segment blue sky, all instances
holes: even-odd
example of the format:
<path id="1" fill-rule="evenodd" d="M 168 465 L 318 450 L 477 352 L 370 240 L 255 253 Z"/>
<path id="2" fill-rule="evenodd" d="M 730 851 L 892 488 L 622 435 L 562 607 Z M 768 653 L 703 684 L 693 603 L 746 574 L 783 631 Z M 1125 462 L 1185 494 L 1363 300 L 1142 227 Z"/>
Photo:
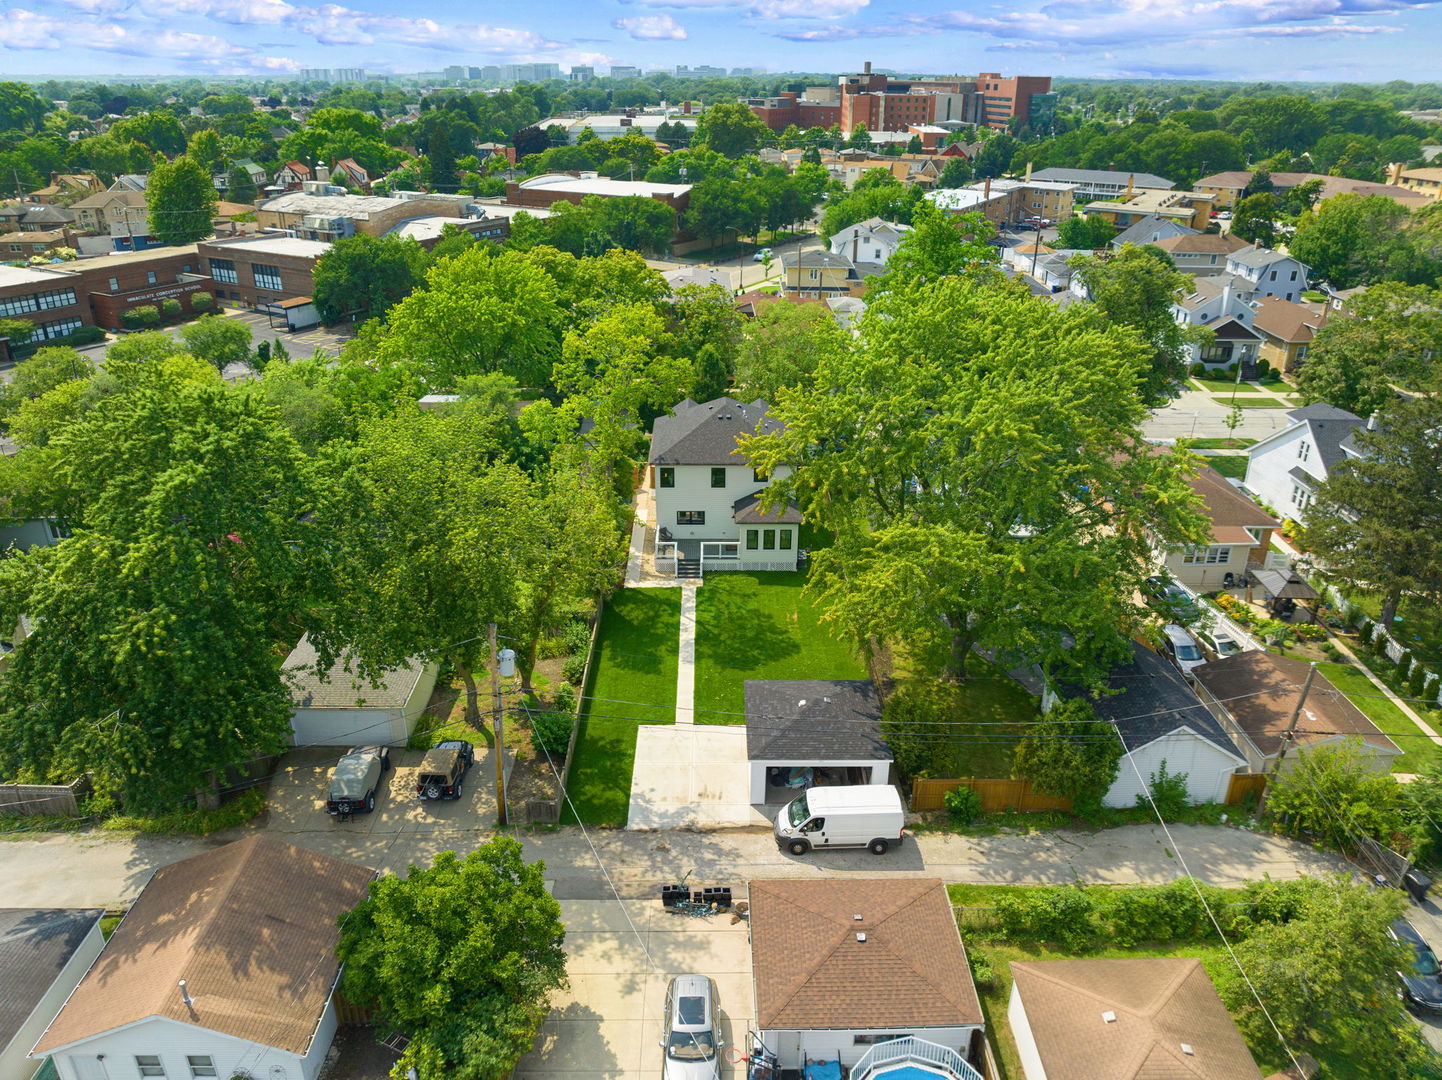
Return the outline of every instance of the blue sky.
<path id="1" fill-rule="evenodd" d="M 539 4 L 447 4 L 400 0 L 347 0 L 346 4 L 285 0 L 6 0 L 0 14 L 0 74 L 211 74 L 286 73 L 302 67 L 359 67 L 386 72 L 432 70 L 448 65 L 550 60 L 562 65 L 595 64 L 764 66 L 770 70 L 842 71 L 859 69 L 862 60 L 907 71 L 1121 77 L 1374 81 L 1441 78 L 1442 0 L 801 0 L 553 0 Z"/>

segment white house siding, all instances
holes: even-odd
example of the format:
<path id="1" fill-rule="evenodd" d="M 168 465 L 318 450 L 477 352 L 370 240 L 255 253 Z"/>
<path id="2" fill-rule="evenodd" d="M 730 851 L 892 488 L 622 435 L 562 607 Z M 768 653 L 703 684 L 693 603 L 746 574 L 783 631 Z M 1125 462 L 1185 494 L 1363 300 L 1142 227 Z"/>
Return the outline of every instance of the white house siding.
<path id="1" fill-rule="evenodd" d="M 1026 1080 L 1048 1080 L 1017 986 L 1013 983 L 1008 1010 L 1008 1017 L 1019 1058 Z"/>
<path id="2" fill-rule="evenodd" d="M 159 1055 L 167 1080 L 190 1080 L 191 1075 L 187 1055 L 206 1055 L 212 1058 L 220 1080 L 225 1080 L 240 1070 L 261 1080 L 315 1080 L 325 1048 L 312 1060 L 200 1027 L 154 1017 L 113 1031 L 60 1050 L 53 1055 L 60 1080 L 135 1080 L 140 1076 L 134 1060 L 137 1055 Z M 191 991 L 203 1002 L 203 990 Z M 103 1063 L 95 1060 L 103 1054 Z"/>
<path id="3" fill-rule="evenodd" d="M 665 466 L 654 465 L 652 482 L 657 514 L 657 525 L 668 528 L 677 539 L 719 540 L 738 541 L 740 527 L 733 520 L 735 502 L 745 496 L 766 489 L 771 481 L 755 481 L 750 466 L 716 466 L 726 469 L 726 487 L 713 489 L 710 483 L 712 466 L 694 465 Z M 705 513 L 705 526 L 676 525 L 677 511 L 701 511 Z M 660 486 L 660 471 L 665 468 L 674 468 L 675 487 L 667 488 Z M 790 467 L 779 467 L 775 474 L 776 480 L 790 474 Z"/>
<path id="4" fill-rule="evenodd" d="M 1306 267 L 1297 260 L 1287 257 L 1276 262 L 1259 271 L 1255 269 L 1230 260 L 1226 269 L 1253 282 L 1257 298 L 1276 296 L 1294 302 L 1299 301 L 1302 292 L 1308 288 Z"/>
<path id="5" fill-rule="evenodd" d="M 868 759 L 863 760 L 779 760 L 750 762 L 750 803 L 763 805 L 766 801 L 766 777 L 768 768 L 784 767 L 841 768 L 858 767 L 871 769 L 870 785 L 890 784 L 890 762 L 885 760 Z"/>
<path id="6" fill-rule="evenodd" d="M 839 1060 L 843 1066 L 852 1067 L 871 1048 L 872 1043 L 856 1043 L 857 1037 L 894 1036 L 912 1035 L 966 1054 L 974 1031 L 980 1030 L 980 1024 L 952 1027 L 930 1027 L 867 1029 L 837 1029 L 802 1031 L 790 1030 L 771 1030 L 761 1032 L 762 1043 L 778 1054 L 781 1069 L 800 1069 L 807 1060 Z"/>
<path id="7" fill-rule="evenodd" d="M 404 746 L 415 729 L 417 722 L 426 708 L 437 677 L 438 667 L 429 663 L 424 669 L 404 707 L 399 709 L 338 708 L 334 709 L 304 708 L 294 710 L 292 717 L 292 746 L 346 746 L 364 744 Z M 363 698 L 365 692 L 362 688 L 356 693 Z"/>
<path id="8" fill-rule="evenodd" d="M 19 523 L 0 528 L 0 549 L 14 548 L 23 551 L 34 547 L 54 545 L 62 538 L 54 521 L 47 519 L 29 519 Z"/>
<path id="9" fill-rule="evenodd" d="M 1305 518 L 1306 506 L 1299 502 L 1293 490 L 1298 484 L 1289 474 L 1292 468 L 1300 466 L 1314 478 L 1313 487 L 1326 479 L 1326 469 L 1321 461 L 1309 425 L 1301 424 L 1283 431 L 1252 448 L 1244 483 L 1247 488 L 1284 518 L 1301 521 Z M 1300 453 L 1303 441 L 1308 445 L 1305 458 Z"/>
<path id="10" fill-rule="evenodd" d="M 67 999 L 102 950 L 104 942 L 98 918 L 27 1019 L 21 1024 L 9 1044 L 0 1049 L 0 1080 L 28 1080 L 41 1067 L 42 1059 L 30 1059 L 26 1056 L 56 1017 Z"/>
<path id="11" fill-rule="evenodd" d="M 1176 733 L 1134 750 L 1118 764 L 1117 778 L 1102 801 L 1108 807 L 1132 807 L 1164 760 L 1170 775 L 1186 774 L 1189 800 L 1193 804 L 1224 801 L 1230 776 L 1239 769 L 1246 770 L 1245 759 L 1227 754 L 1213 743 L 1190 731 L 1181 729 Z"/>
<path id="12" fill-rule="evenodd" d="M 1189 563 L 1184 561 L 1184 553 L 1179 551 L 1168 552 L 1162 562 L 1167 571 L 1179 582 L 1198 592 L 1211 592 L 1223 588 L 1226 573 L 1234 574 L 1234 579 L 1239 580 L 1247 570 L 1249 554 L 1255 546 L 1234 544 L 1214 546 L 1230 546 L 1230 553 L 1227 562 L 1211 563 Z"/>

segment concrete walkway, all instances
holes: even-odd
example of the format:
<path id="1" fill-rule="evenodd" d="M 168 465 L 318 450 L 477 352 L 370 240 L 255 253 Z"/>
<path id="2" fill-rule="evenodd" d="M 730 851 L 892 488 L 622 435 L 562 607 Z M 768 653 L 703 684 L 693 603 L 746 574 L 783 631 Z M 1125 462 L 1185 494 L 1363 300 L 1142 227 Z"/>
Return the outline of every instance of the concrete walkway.
<path id="1" fill-rule="evenodd" d="M 697 592 L 695 584 L 689 583 L 682 586 L 679 631 L 675 722 L 680 725 L 688 725 L 694 722 L 695 649 Z"/>

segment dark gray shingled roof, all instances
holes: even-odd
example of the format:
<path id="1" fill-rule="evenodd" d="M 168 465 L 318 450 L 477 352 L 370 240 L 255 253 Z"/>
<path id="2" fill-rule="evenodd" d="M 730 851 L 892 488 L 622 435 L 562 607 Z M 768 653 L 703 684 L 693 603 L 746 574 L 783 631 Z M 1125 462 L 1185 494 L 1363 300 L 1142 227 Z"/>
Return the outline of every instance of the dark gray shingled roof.
<path id="1" fill-rule="evenodd" d="M 104 913 L 99 909 L 8 909 L 0 909 L 0 1050 L 9 1044 L 51 987 L 86 935 Z"/>
<path id="2" fill-rule="evenodd" d="M 1294 422 L 1305 422 L 1309 426 L 1313 442 L 1324 467 L 1329 470 L 1338 462 L 1347 457 L 1341 445 L 1353 431 L 1366 425 L 1365 420 L 1346 410 L 1323 403 L 1315 403 L 1307 406 L 1289 411 L 1287 415 Z"/>
<path id="3" fill-rule="evenodd" d="M 290 688 L 293 708 L 337 709 L 350 708 L 382 709 L 403 708 L 423 675 L 425 665 L 418 661 L 382 672 L 375 681 L 346 670 L 352 660 L 343 656 L 336 665 L 325 671 L 318 670 L 318 655 L 306 634 L 286 659 L 282 672 Z"/>
<path id="4" fill-rule="evenodd" d="M 759 507 L 761 493 L 757 492 L 743 497 L 733 504 L 733 521 L 738 524 L 801 524 L 803 520 L 801 512 L 795 503 L 788 502 L 785 506 L 763 513 Z"/>
<path id="5" fill-rule="evenodd" d="M 881 701 L 869 680 L 827 680 L 759 681 L 749 680 L 744 683 L 748 755 L 749 760 L 811 762 L 853 760 L 893 760 L 893 754 L 881 736 Z"/>
<path id="6" fill-rule="evenodd" d="M 1240 757 L 1238 749 L 1213 715 L 1190 688 L 1183 677 L 1169 661 L 1136 642 L 1132 642 L 1133 656 L 1132 661 L 1114 667 L 1105 682 L 1112 694 L 1093 697 L 1082 688 L 1068 685 L 1060 688 L 1063 697 L 1087 697 L 1099 718 L 1115 723 L 1129 751 L 1136 751 L 1184 726 L 1221 748 Z"/>
<path id="7" fill-rule="evenodd" d="M 698 403 L 688 398 L 673 408 L 673 415 L 659 417 L 654 421 L 649 463 L 663 465 L 743 465 L 747 460 L 737 449 L 737 436 L 759 433 L 767 434 L 781 431 L 785 427 L 781 422 L 767 417 L 768 403 L 759 399 L 747 405 L 725 396 L 705 403 Z"/>

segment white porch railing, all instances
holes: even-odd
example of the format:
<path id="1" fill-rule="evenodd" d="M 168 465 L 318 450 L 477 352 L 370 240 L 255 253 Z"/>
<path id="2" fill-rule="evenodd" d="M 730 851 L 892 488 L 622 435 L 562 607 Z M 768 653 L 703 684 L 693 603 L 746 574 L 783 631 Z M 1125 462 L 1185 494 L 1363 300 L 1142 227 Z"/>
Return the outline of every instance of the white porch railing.
<path id="1" fill-rule="evenodd" d="M 912 1036 L 873 1045 L 851 1069 L 850 1080 L 867 1080 L 886 1069 L 911 1065 L 935 1070 L 956 1080 L 983 1080 L 981 1075 L 958 1051 Z"/>
<path id="2" fill-rule="evenodd" d="M 674 577 L 678 571 L 678 546 L 675 542 L 658 540 L 655 545 L 653 560 L 657 574 L 669 573 Z"/>

